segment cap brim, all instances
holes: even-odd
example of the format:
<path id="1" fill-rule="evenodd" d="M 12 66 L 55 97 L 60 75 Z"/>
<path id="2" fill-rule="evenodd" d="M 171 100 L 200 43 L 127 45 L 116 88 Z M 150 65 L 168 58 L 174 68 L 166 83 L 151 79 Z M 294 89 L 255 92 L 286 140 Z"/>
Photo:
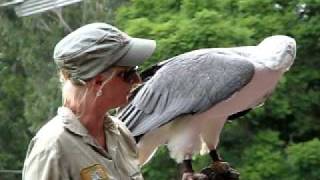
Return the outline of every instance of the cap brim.
<path id="1" fill-rule="evenodd" d="M 131 40 L 129 46 L 130 46 L 128 51 L 116 64 L 116 65 L 123 66 L 136 66 L 141 64 L 150 57 L 153 53 L 156 47 L 156 42 L 153 40 L 144 39 L 136 38 L 131 38 Z"/>

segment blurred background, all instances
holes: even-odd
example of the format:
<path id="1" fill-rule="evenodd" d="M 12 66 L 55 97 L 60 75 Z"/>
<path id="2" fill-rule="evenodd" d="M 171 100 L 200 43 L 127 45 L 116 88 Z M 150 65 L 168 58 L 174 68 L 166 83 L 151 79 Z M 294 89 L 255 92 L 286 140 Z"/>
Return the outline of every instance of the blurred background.
<path id="1" fill-rule="evenodd" d="M 21 179 L 21 171 L 28 143 L 38 129 L 56 114 L 57 107 L 61 104 L 60 85 L 52 56 L 54 45 L 71 30 L 91 22 L 106 22 L 114 25 L 134 36 L 155 39 L 157 43 L 157 49 L 152 59 L 143 65 L 142 69 L 152 64 L 193 49 L 213 47 L 227 47 L 249 45 L 255 45 L 267 36 L 282 34 L 294 37 L 297 42 L 297 57 L 293 66 L 281 81 L 273 96 L 261 107 L 225 126 L 219 147 L 221 155 L 241 172 L 241 180 L 269 180 L 282 179 L 299 180 L 303 179 L 314 180 L 320 179 L 320 48 L 320 0 L 159 0 L 155 1 L 145 0 L 85 0 L 50 12 L 46 12 L 24 17 L 17 16 L 13 5 L 0 8 L 0 180 Z M 170 158 L 166 149 L 161 148 L 151 162 L 142 168 L 145 179 L 174 180 L 180 177 L 179 166 Z M 208 165 L 210 159 L 206 156 L 195 158 L 195 169 L 199 170 Z"/>

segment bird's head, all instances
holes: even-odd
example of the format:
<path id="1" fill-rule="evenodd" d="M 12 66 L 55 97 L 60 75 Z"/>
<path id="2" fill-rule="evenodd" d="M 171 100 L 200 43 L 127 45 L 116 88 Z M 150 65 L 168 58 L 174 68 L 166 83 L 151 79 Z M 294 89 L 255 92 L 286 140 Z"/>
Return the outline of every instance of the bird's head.
<path id="1" fill-rule="evenodd" d="M 276 36 L 272 36 L 265 39 L 257 46 L 260 50 L 259 51 L 258 57 L 261 57 L 263 61 L 262 63 L 266 65 L 268 67 L 273 70 L 280 70 L 284 72 L 288 70 L 290 70 L 289 69 L 293 63 L 296 56 L 296 41 L 292 38 L 287 36 L 281 35 L 274 35 Z"/>

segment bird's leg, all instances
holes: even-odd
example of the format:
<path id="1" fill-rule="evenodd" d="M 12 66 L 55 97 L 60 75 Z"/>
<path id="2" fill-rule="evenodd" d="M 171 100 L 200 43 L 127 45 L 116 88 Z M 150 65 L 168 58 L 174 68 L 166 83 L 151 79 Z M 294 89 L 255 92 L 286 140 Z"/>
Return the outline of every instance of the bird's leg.
<path id="1" fill-rule="evenodd" d="M 238 180 L 240 175 L 240 173 L 236 170 L 232 168 L 229 164 L 229 163 L 223 161 L 221 157 L 219 155 L 216 149 L 212 149 L 209 153 L 211 157 L 213 162 L 212 162 L 211 166 L 202 170 L 201 173 L 205 174 L 208 176 L 209 180 L 221 179 L 226 180 Z"/>
<path id="2" fill-rule="evenodd" d="M 191 159 L 188 159 L 184 160 L 182 164 L 183 172 L 186 173 L 193 173 L 194 172 L 192 166 L 192 160 Z"/>
<path id="3" fill-rule="evenodd" d="M 213 161 L 214 162 L 218 161 L 222 161 L 222 160 L 216 149 L 214 149 L 209 152 L 209 153 Z"/>
<path id="4" fill-rule="evenodd" d="M 190 159 L 185 159 L 182 164 L 183 171 L 182 180 L 208 180 L 208 178 L 205 174 L 199 173 L 195 173 L 192 167 L 192 160 Z"/>
<path id="5" fill-rule="evenodd" d="M 213 162 L 212 161 L 211 169 L 215 172 L 221 174 L 228 172 L 230 167 L 229 163 L 223 161 L 219 154 L 218 153 L 216 149 L 212 149 L 214 150 L 211 150 L 209 154 L 210 154 L 211 157 Z"/>

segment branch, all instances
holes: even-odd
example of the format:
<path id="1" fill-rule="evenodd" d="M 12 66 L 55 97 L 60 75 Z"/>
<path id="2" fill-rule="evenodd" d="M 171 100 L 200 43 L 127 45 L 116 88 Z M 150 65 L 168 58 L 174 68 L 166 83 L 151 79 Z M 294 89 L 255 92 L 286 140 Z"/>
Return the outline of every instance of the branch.
<path id="1" fill-rule="evenodd" d="M 69 32 L 72 32 L 72 30 L 65 20 L 64 19 L 62 15 L 62 7 L 58 8 L 56 8 L 52 10 L 57 16 L 60 22 L 63 26 L 65 29 L 66 30 Z"/>

